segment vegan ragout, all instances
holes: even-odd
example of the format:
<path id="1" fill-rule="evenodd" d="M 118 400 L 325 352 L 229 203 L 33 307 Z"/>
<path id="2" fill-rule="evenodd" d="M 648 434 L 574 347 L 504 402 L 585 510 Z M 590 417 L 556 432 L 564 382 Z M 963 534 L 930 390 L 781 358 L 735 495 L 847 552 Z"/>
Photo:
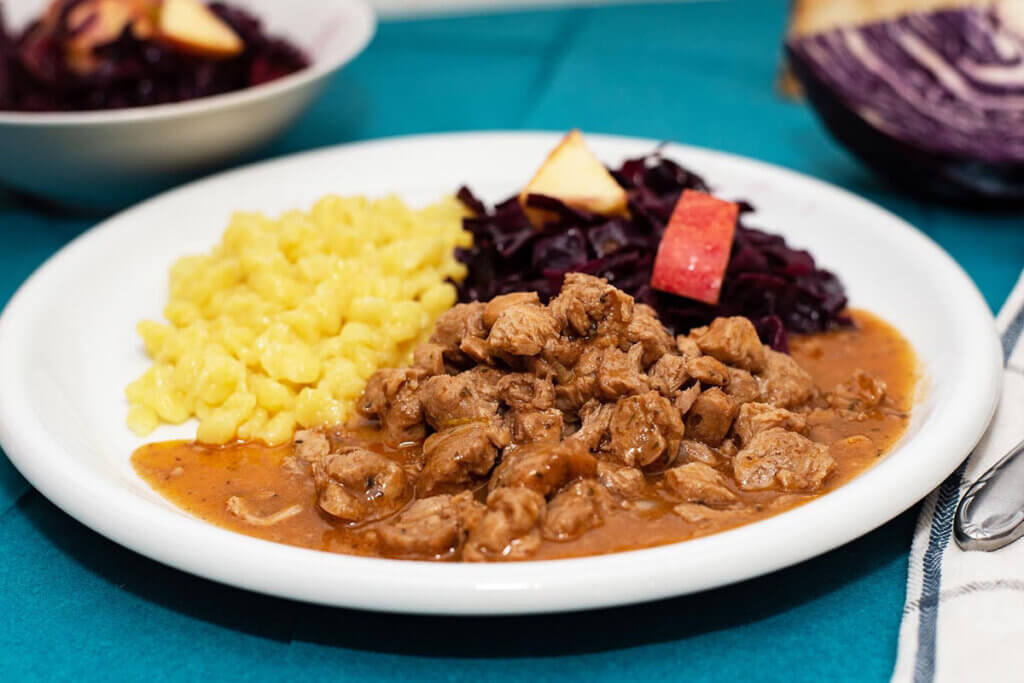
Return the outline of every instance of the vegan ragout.
<path id="1" fill-rule="evenodd" d="M 166 498 L 202 519 L 251 536 L 326 551 L 400 559 L 490 561 L 562 558 L 620 551 L 688 540 L 777 514 L 841 486 L 880 458 L 900 437 L 908 423 L 917 381 L 915 354 L 896 329 L 868 312 L 848 308 L 840 280 L 780 238 L 743 225 L 751 206 L 715 197 L 701 178 L 656 154 L 608 171 L 574 130 L 553 152 L 520 194 L 490 210 L 468 191 L 417 213 L 395 200 L 325 199 L 308 214 L 291 213 L 276 221 L 251 215 L 237 217 L 214 253 L 175 266 L 167 326 L 141 325 L 154 365 L 130 390 L 133 428 L 145 432 L 160 422 L 200 417 L 198 441 L 153 443 L 133 454 L 135 470 Z"/>

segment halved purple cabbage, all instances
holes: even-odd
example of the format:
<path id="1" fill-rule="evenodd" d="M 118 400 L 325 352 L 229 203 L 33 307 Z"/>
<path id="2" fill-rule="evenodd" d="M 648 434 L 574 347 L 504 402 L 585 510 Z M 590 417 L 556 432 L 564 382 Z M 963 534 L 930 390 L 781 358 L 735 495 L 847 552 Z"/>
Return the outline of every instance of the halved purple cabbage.
<path id="1" fill-rule="evenodd" d="M 985 8 L 971 8 L 909 14 L 892 20 L 791 38 L 786 42 L 789 60 L 809 99 L 831 133 L 872 168 L 901 185 L 948 200 L 1024 201 L 1024 29 L 1015 26 L 1006 4 Z"/>
<path id="2" fill-rule="evenodd" d="M 565 273 L 575 271 L 598 275 L 657 310 L 663 323 L 675 333 L 684 333 L 719 316 L 743 315 L 751 319 L 764 342 L 779 350 L 787 350 L 786 331 L 803 333 L 823 331 L 850 324 L 843 314 L 847 301 L 842 284 L 832 273 L 818 268 L 808 252 L 790 248 L 782 237 L 743 226 L 740 217 L 719 304 L 713 306 L 649 288 L 655 253 L 682 189 L 709 190 L 700 177 L 657 153 L 628 161 L 612 174 L 628 192 L 631 217 L 607 217 L 575 210 L 548 196 L 530 195 L 528 204 L 555 212 L 559 218 L 538 231 L 531 226 L 515 196 L 489 210 L 464 186 L 457 197 L 476 215 L 464 220 L 464 226 L 475 235 L 472 248 L 457 250 L 457 258 L 469 267 L 469 274 L 459 287 L 459 301 L 487 300 L 502 293 L 535 289 L 544 302 L 559 291 Z M 748 213 L 754 209 L 744 202 L 741 212 Z"/>

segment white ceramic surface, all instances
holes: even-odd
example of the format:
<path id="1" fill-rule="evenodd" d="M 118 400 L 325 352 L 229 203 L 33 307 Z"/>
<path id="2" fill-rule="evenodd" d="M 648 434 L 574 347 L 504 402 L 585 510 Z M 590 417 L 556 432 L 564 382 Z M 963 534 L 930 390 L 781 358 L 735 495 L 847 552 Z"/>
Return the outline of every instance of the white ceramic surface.
<path id="1" fill-rule="evenodd" d="M 276 213 L 292 207 L 306 207 L 324 193 L 381 195 L 396 192 L 412 203 L 424 203 L 467 182 L 489 200 L 503 198 L 521 186 L 559 138 L 555 134 L 481 133 L 386 140 L 328 149 L 257 165 L 200 181 L 145 202 L 81 236 L 47 262 L 15 295 L 0 320 L 0 444 L 20 471 L 49 499 L 89 526 L 129 548 L 186 571 L 253 590 L 324 604 L 406 612 L 483 614 L 555 611 L 630 603 L 706 589 L 762 574 L 817 555 L 875 528 L 922 498 L 956 467 L 981 436 L 992 414 L 1000 382 L 1000 356 L 992 315 L 971 281 L 945 252 L 900 219 L 852 194 L 798 174 L 758 162 L 696 148 L 670 145 L 666 154 L 704 175 L 722 197 L 749 198 L 759 209 L 750 223 L 783 233 L 795 245 L 809 247 L 820 263 L 842 275 L 854 305 L 870 309 L 898 326 L 917 349 L 926 378 L 908 433 L 888 457 L 843 488 L 777 517 L 702 539 L 651 549 L 583 559 L 484 565 L 436 564 L 348 557 L 280 545 L 229 532 L 190 517 L 154 493 L 132 470 L 128 456 L 141 442 L 126 429 L 123 387 L 148 364 L 134 330 L 135 321 L 159 316 L 166 294 L 166 270 L 179 255 L 207 249 L 217 241 L 232 210 L 242 208 Z M 591 135 L 590 145 L 608 164 L 652 150 L 654 141 Z M 150 440 L 194 436 L 194 425 L 160 429 Z"/>
<path id="2" fill-rule="evenodd" d="M 228 161 L 267 142 L 294 120 L 321 90 L 329 76 L 364 49 L 375 31 L 374 13 L 363 0 L 231 0 L 261 18 L 268 33 L 285 37 L 306 51 L 312 62 L 310 67 L 273 82 L 235 92 L 178 103 L 120 110 L 85 112 L 26 113 L 0 111 L 0 182 L 30 193 L 76 206 L 105 208 L 124 205 Z M 3 5 L 12 27 L 20 27 L 37 16 L 50 0 L 21 0 Z"/>

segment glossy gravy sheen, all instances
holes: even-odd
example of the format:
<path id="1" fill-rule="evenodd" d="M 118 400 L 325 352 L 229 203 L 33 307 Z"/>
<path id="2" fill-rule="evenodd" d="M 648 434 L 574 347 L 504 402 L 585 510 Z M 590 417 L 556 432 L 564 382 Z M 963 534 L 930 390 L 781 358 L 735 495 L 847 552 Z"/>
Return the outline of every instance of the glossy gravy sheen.
<path id="1" fill-rule="evenodd" d="M 799 494 L 770 491 L 749 492 L 733 487 L 744 508 L 714 521 L 689 522 L 673 513 L 672 503 L 662 497 L 654 483 L 648 483 L 649 496 L 631 510 L 617 509 L 608 513 L 604 524 L 568 542 L 544 541 L 533 560 L 598 554 L 653 546 L 703 536 L 771 516 L 836 489 L 866 469 L 891 448 L 905 430 L 914 398 L 917 376 L 916 361 L 911 347 L 894 328 L 868 312 L 852 311 L 855 328 L 790 339 L 792 357 L 812 375 L 819 389 L 827 390 L 848 378 L 856 368 L 870 373 L 886 382 L 888 399 L 882 407 L 867 412 L 864 419 L 845 418 L 833 412 L 809 419 L 811 439 L 830 445 L 837 467 L 818 494 Z M 352 527 L 333 521 L 317 509 L 315 488 L 307 470 L 282 467 L 292 446 L 269 447 L 254 443 L 238 443 L 216 448 L 188 442 L 168 442 L 146 445 L 135 452 L 131 460 L 138 474 L 169 501 L 199 518 L 237 532 L 272 541 L 332 552 L 367 555 L 377 555 L 377 547 L 365 540 L 366 526 Z M 235 495 L 245 500 L 250 511 L 262 517 L 297 505 L 301 512 L 271 526 L 257 526 L 244 521 L 228 510 L 227 500 Z M 410 452 L 389 448 L 375 438 L 376 431 L 368 429 L 339 434 L 338 439 L 374 449 L 398 461 L 410 456 Z"/>

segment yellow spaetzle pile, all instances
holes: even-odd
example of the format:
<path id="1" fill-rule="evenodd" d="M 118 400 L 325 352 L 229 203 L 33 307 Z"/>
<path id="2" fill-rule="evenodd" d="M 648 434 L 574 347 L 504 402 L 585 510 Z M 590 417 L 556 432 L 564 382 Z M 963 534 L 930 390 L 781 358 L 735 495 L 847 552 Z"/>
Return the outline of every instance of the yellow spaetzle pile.
<path id="1" fill-rule="evenodd" d="M 466 210 L 452 197 L 420 210 L 412 210 L 396 197 L 374 200 L 327 196 L 306 213 L 293 210 L 276 220 L 252 213 L 235 214 L 220 243 L 208 254 L 181 258 L 170 270 L 170 298 L 164 310 L 167 323 L 142 321 L 137 329 L 154 364 L 127 388 L 129 427 L 142 436 L 164 423 L 180 424 L 195 415 L 199 420 L 197 440 L 218 445 L 236 439 L 257 440 L 273 445 L 288 441 L 297 427 L 339 424 L 347 419 L 368 378 L 377 368 L 408 363 L 412 348 L 430 335 L 435 319 L 456 302 L 456 290 L 446 279 L 464 279 L 466 268 L 454 259 L 453 247 L 471 245 L 471 236 L 460 227 Z"/>

